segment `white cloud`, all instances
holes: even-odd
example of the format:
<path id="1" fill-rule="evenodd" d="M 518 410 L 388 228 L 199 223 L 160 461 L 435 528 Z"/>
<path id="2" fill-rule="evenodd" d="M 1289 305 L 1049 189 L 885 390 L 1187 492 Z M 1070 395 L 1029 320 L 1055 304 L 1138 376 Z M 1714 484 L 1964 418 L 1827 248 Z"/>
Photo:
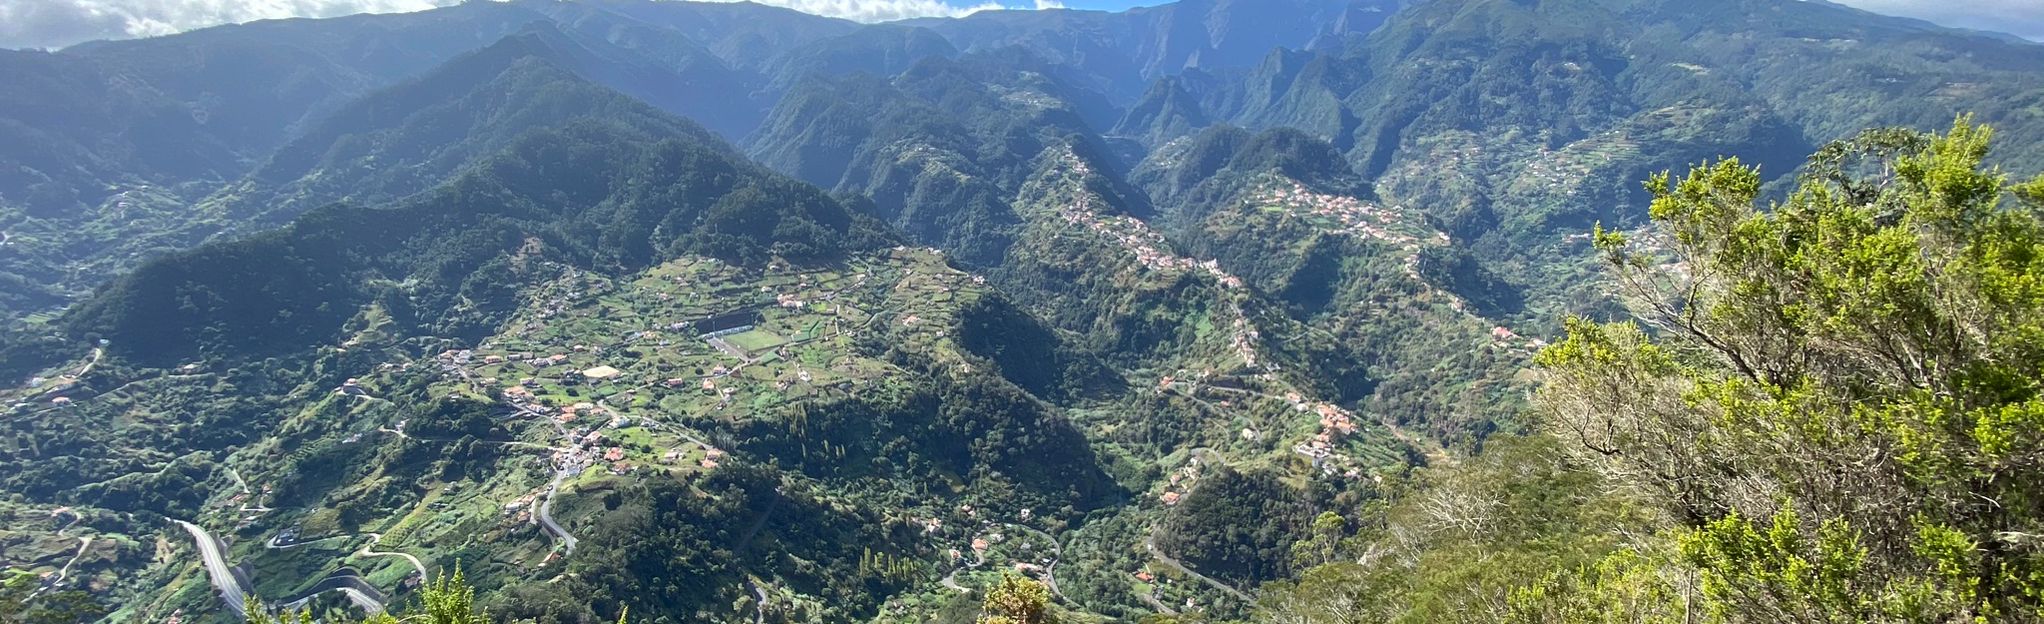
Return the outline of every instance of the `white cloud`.
<path id="1" fill-rule="evenodd" d="M 457 0 L 0 0 L 0 47 L 56 47 L 92 39 L 119 39 L 167 34 L 213 25 L 286 17 L 329 17 L 368 12 L 381 13 L 415 11 L 453 3 Z"/>
<path id="2" fill-rule="evenodd" d="M 0 48 L 54 48 L 92 39 L 118 39 L 161 35 L 221 24 L 290 17 L 328 17 L 361 13 L 381 13 L 415 11 L 453 4 L 461 0 L 0 0 Z M 924 17 L 960 16 L 983 10 L 1010 8 L 989 0 L 753 0 L 806 12 L 868 22 Z M 1061 8 L 1059 0 L 1033 0 L 1036 8 Z M 1013 8 L 1028 8 L 1028 0 L 1008 0 L 1017 3 Z"/>
<path id="3" fill-rule="evenodd" d="M 2044 41 L 2044 0 L 1833 0 L 1839 3 L 1879 13 L 1917 18 L 1948 26 L 2002 32 Z"/>
<path id="4" fill-rule="evenodd" d="M 786 7 L 813 14 L 844 18 L 864 22 L 873 22 L 926 17 L 957 17 L 981 11 L 1010 8 L 997 3 L 984 1 L 971 4 L 957 4 L 943 0 L 750 0 L 763 4 Z M 742 0 L 708 0 L 720 2 L 733 2 Z"/>

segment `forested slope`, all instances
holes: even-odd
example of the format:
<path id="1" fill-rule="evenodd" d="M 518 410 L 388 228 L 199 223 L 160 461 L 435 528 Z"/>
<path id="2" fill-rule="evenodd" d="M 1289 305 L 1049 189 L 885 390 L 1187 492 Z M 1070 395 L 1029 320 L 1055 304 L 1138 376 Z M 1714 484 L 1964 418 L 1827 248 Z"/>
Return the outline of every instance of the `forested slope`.
<path id="1" fill-rule="evenodd" d="M 458 566 L 487 618 L 506 621 L 1378 621 L 2024 621 L 2035 616 L 2028 438 L 2036 185 L 1998 172 L 2038 170 L 2041 46 L 1806 1 L 1193 0 L 1131 11 L 988 11 L 961 18 L 864 25 L 750 3 L 608 1 L 473 3 L 411 14 L 265 22 L 43 53 L 0 53 L 0 133 L 19 139 L 0 148 L 0 465 L 0 559 L 30 621 L 233 620 L 236 595 L 338 621 L 452 589 L 416 584 Z"/>

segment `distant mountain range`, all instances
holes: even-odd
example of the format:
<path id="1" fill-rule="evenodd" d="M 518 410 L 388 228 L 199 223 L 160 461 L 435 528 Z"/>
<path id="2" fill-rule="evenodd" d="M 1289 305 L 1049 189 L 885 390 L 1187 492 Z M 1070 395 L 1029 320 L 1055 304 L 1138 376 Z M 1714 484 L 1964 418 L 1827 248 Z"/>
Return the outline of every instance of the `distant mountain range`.
<path id="1" fill-rule="evenodd" d="M 1313 512 L 1368 506 L 1380 477 L 1466 455 L 1495 433 L 1521 431 L 1526 361 L 1567 315 L 1613 316 L 1621 309 L 1589 269 L 1591 227 L 1630 229 L 1644 221 L 1644 177 L 1725 156 L 1759 164 L 1777 189 L 1813 150 L 1872 126 L 1942 128 L 1964 113 L 1999 129 L 2008 167 L 2044 169 L 2044 46 L 1801 0 L 1191 0 L 1124 12 L 1020 11 L 865 25 L 749 3 L 511 0 L 392 15 L 262 22 L 0 58 L 0 393 L 12 410 L 0 422 L 0 529 L 36 546 L 0 550 L 0 566 L 54 572 L 88 539 L 68 573 L 126 619 L 223 618 L 173 518 L 222 533 L 257 595 L 297 596 L 342 566 L 399 597 L 412 567 L 349 539 L 465 570 L 500 615 L 539 620 L 784 621 L 971 620 L 958 591 L 1020 564 L 1049 579 L 1064 609 L 1129 620 L 1190 599 L 1223 615 L 1247 613 L 1238 588 L 1288 578 Z M 1169 587 L 1129 581 L 1167 563 L 1203 574 Z M 278 534 L 334 539 L 330 549 L 278 547 Z M 47 525 L 56 506 L 85 518 L 68 532 Z"/>

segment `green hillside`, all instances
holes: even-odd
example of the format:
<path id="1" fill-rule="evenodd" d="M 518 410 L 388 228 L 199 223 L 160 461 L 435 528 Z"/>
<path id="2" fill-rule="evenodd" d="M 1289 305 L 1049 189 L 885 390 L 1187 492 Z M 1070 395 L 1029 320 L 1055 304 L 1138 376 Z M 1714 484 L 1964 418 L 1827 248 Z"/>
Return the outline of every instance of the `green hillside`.
<path id="1" fill-rule="evenodd" d="M 44 52 L 1 52 L 0 189 L 0 622 L 726 622 L 1066 622 L 2030 622 L 2040 618 L 2035 421 L 2038 256 L 2044 45 L 1802 0 L 1190 0 L 1118 12 L 1043 8 L 866 24 L 753 3 L 515 0 L 384 15 L 268 21 Z"/>

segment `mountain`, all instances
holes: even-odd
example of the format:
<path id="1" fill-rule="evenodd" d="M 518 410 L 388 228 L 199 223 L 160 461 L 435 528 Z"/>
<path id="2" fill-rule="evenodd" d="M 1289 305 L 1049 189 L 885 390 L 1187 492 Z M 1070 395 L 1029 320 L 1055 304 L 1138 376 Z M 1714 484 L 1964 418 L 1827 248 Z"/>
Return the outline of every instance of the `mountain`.
<path id="1" fill-rule="evenodd" d="M 958 51 L 948 40 L 925 28 L 879 25 L 808 43 L 776 56 L 765 69 L 766 74 L 775 78 L 774 87 L 785 90 L 804 79 L 814 77 L 836 77 L 859 73 L 880 76 L 896 75 L 926 58 L 958 56 Z"/>
<path id="2" fill-rule="evenodd" d="M 1191 69 L 1218 71 L 1249 67 L 1274 48 L 1303 48 L 1347 35 L 1371 32 L 1378 21 L 1405 5 L 1404 0 L 1190 0 L 1114 13 L 1071 10 L 1025 11 L 986 11 L 952 20 L 912 20 L 905 22 L 935 30 L 969 53 L 1017 46 L 1060 66 L 1070 67 L 1092 78 L 1086 86 L 1123 102 L 1141 95 L 1141 84 Z"/>
<path id="3" fill-rule="evenodd" d="M 756 71 L 779 56 L 821 40 L 848 35 L 861 29 L 859 24 L 845 20 L 822 17 L 789 9 L 748 2 L 645 2 L 633 0 L 601 0 L 584 3 L 535 2 L 527 5 L 550 11 L 577 12 L 584 7 L 611 13 L 678 33 L 695 44 L 710 50 L 726 63 L 741 70 Z"/>
<path id="4" fill-rule="evenodd" d="M 573 571 L 573 592 L 595 597 L 554 616 L 587 619 L 593 609 L 675 613 L 724 610 L 756 583 L 772 582 L 824 618 L 870 617 L 885 597 L 930 574 L 929 529 L 899 510 L 957 520 L 957 508 L 1043 509 L 1045 518 L 1074 518 L 1121 496 L 1061 412 L 995 372 L 1002 353 L 1045 346 L 1001 333 L 1031 324 L 931 251 L 887 249 L 891 234 L 821 191 L 747 163 L 705 130 L 588 82 L 555 65 L 536 37 L 515 37 L 435 71 L 440 78 L 365 99 L 359 120 L 417 120 L 461 103 L 506 100 L 544 110 L 560 96 L 586 110 L 521 131 L 427 191 L 370 204 L 337 203 L 310 211 L 281 229 L 158 258 L 108 285 L 58 321 L 72 333 L 105 340 L 88 366 L 68 370 L 57 397 L 91 406 L 79 413 L 38 410 L 7 425 L 16 435 L 66 437 L 58 463 L 30 469 L 43 450 L 12 454 L 8 492 L 70 501 L 100 539 L 129 544 L 162 517 L 197 517 L 221 500 L 250 501 L 249 494 L 209 487 L 228 474 L 265 483 L 264 503 L 295 510 L 262 523 L 266 539 L 229 541 L 246 594 L 307 597 L 335 577 L 394 592 L 416 568 L 402 560 L 356 570 L 293 542 L 376 529 L 376 543 L 503 582 Z M 518 498 L 527 458 L 510 445 L 587 445 L 587 463 L 612 453 L 603 434 L 632 459 L 602 458 L 604 467 L 537 497 L 548 530 L 506 521 L 498 494 Z M 456 489 L 485 495 L 459 512 L 497 529 L 422 527 L 393 501 L 417 495 L 445 502 Z M 119 404 L 177 415 L 86 432 L 75 428 Z M 130 549 L 114 548 L 79 574 L 122 576 L 148 565 Z M 572 438 L 559 439 L 585 397 L 626 421 L 587 421 Z M 385 130 L 338 139 L 402 155 Z M 689 424 L 624 424 L 664 408 L 699 419 Z M 531 351 L 558 351 L 578 362 L 527 370 Z M 628 382 L 585 384 L 606 361 L 631 372 Z M 691 583 L 676 587 L 656 567 L 690 559 Z M 544 590 L 505 609 L 564 609 Z M 167 598 L 193 586 L 168 583 L 122 590 Z M 137 453 L 176 460 L 135 475 Z M 523 423 L 497 422 L 503 409 L 531 410 Z M 419 106 L 412 115 L 378 117 L 397 102 Z M 716 325 L 736 315 L 752 317 L 734 333 Z M 171 604 L 206 609 L 206 591 Z M 737 401 L 756 416 L 718 415 Z M 914 492 L 943 493 L 931 501 L 903 503 Z M 528 558 L 552 564 L 532 569 L 504 562 Z M 948 338 L 963 327 L 969 348 Z M 1043 392 L 1063 383 L 1028 380 Z"/>
<path id="5" fill-rule="evenodd" d="M 372 88 L 417 73 L 455 55 L 494 42 L 537 16 L 512 7 L 477 4 L 451 8 L 429 16 L 361 16 L 328 21 L 295 20 L 208 29 L 165 39 L 88 43 L 55 53 L 12 52 L 9 57 L 22 75 L 40 75 L 72 84 L 13 83 L 10 90 L 23 104 L 6 108 L 13 123 L 47 133 L 54 144 L 9 142 L 8 159 L 49 173 L 79 171 L 99 187 L 132 180 L 161 183 L 235 176 L 265 152 L 278 146 L 291 128 Z M 56 155 L 71 150 L 86 151 L 104 162 L 61 163 L 28 160 L 55 147 Z M 96 205 L 107 191 L 90 187 L 74 199 Z M 63 119 L 15 116 L 41 109 L 73 116 Z M 47 206 L 48 211 L 73 209 L 73 205 Z"/>
<path id="6" fill-rule="evenodd" d="M 10 81 L 4 97 L 18 103 L 0 107 L 0 124 L 16 135 L 0 151 L 0 205 L 12 247 L 0 255 L 0 272 L 45 291 L 32 299 L 7 301 L 9 319 L 61 306 L 150 255 L 191 247 L 222 225 L 197 206 L 226 184 L 248 174 L 295 133 L 352 99 L 508 34 L 535 16 L 505 7 L 477 5 L 453 8 L 430 16 L 367 16 L 319 23 L 303 20 L 210 29 L 167 39 L 87 44 L 56 53 L 6 53 L 11 75 L 41 76 L 42 82 Z"/>
<path id="7" fill-rule="evenodd" d="M 2025 145 L 2037 128 L 2006 103 L 2025 101 L 2038 87 L 2039 47 L 1937 28 L 1821 3 L 1746 0 L 1695 7 L 1646 0 L 1627 2 L 1439 2 L 1415 6 L 1349 47 L 1306 55 L 1277 53 L 1247 78 L 1214 117 L 1253 127 L 1291 126 L 1330 138 L 1387 189 L 1416 203 L 1432 204 L 1459 235 L 1576 232 L 1596 219 L 1617 220 L 1625 215 L 1565 206 L 1617 206 L 1639 201 L 1635 191 L 1580 186 L 1579 180 L 1638 178 L 1667 164 L 1734 154 L 1786 175 L 1815 144 L 1844 137 L 1862 127 L 1892 125 L 1933 129 L 1968 111 L 1999 122 Z M 1468 179 L 1478 192 L 1442 192 L 1444 177 Z M 1548 162 L 1544 169 L 1517 171 L 1519 162 Z M 1496 203 L 1534 205 L 1499 214 Z M 1561 192 L 1528 192 L 1551 184 Z M 1475 160 L 1450 156 L 1474 150 Z"/>
<path id="8" fill-rule="evenodd" d="M 664 110 L 693 119 L 728 137 L 743 136 L 763 117 L 771 101 L 752 96 L 773 81 L 709 50 L 752 28 L 788 34 L 788 47 L 851 30 L 850 24 L 756 5 L 642 8 L 633 3 L 469 3 L 415 14 L 358 16 L 328 20 L 283 20 L 207 29 L 160 39 L 85 44 L 56 53 L 7 52 L 6 61 L 21 77 L 0 98 L 13 98 L 0 112 L 0 125 L 14 136 L 0 154 L 0 207 L 13 249 L 0 250 L 0 278 L 23 286 L 0 298 L 10 318 L 58 307 L 149 257 L 187 248 L 240 224 L 223 220 L 222 214 L 248 212 L 247 204 L 271 202 L 257 177 L 282 174 L 256 171 L 277 155 L 348 132 L 361 111 L 352 101 L 386 89 L 431 90 L 445 76 L 424 74 L 436 66 L 522 32 L 539 38 L 554 49 L 554 61 L 572 72 Z M 292 198 L 283 209 L 252 209 L 287 217 L 311 204 L 343 196 L 312 194 Z M 456 164 L 463 149 L 440 154 L 442 168 Z M 411 182 L 412 191 L 436 178 L 436 171 Z M 732 26 L 714 32 L 690 19 Z"/>
<path id="9" fill-rule="evenodd" d="M 926 58 L 956 56 L 961 50 L 1001 55 L 1027 49 L 1067 83 L 1098 92 L 1087 113 L 1102 128 L 1122 114 L 1113 104 L 1134 98 L 1124 87 L 1186 67 L 1227 68 L 1244 65 L 1241 50 L 1308 45 L 1321 27 L 1271 20 L 1237 2 L 1117 14 L 1055 11 L 1069 22 L 1037 23 L 1033 14 L 989 14 L 960 22 L 867 26 L 748 3 L 533 2 L 467 4 L 411 14 L 355 16 L 325 20 L 280 20 L 206 29 L 165 38 L 84 44 L 55 53 L 9 52 L 10 75 L 21 75 L 0 118 L 15 151 L 0 151 L 0 201 L 21 256 L 0 261 L 0 276 L 23 287 L 2 300 L 13 317 L 58 307 L 146 257 L 192 246 L 226 225 L 202 222 L 220 211 L 206 205 L 235 199 L 230 187 L 354 99 L 412 80 L 435 66 L 519 32 L 544 32 L 581 58 L 561 61 L 582 76 L 701 123 L 731 140 L 746 136 L 806 78 L 898 74 Z M 1137 45 L 1153 57 L 1141 70 L 1112 63 L 1072 62 L 1061 45 L 1105 46 L 1092 59 L 1112 59 L 1139 51 L 1113 48 L 1133 32 L 1148 32 Z M 1316 1 L 1297 8 L 1332 20 L 1334 3 Z"/>
<path id="10" fill-rule="evenodd" d="M 1998 373 L 1934 396 L 1996 407 L 1889 440 L 1916 413 L 1794 410 L 1805 393 L 1719 355 L 1746 348 L 1821 389 L 1927 410 L 1911 381 L 1958 379 L 1936 358 L 1885 355 L 1923 329 L 1883 323 L 1967 297 L 2020 313 L 2035 185 L 2005 184 L 1974 156 L 2019 172 L 2038 169 L 2040 46 L 1798 0 L 1192 0 L 1116 13 L 1042 9 L 866 25 L 750 3 L 526 0 L 324 20 L 277 20 L 43 53 L 1 53 L 0 212 L 0 586 L 33 613 L 108 611 L 110 621 L 230 621 L 251 601 L 294 605 L 330 622 L 419 597 L 422 576 L 459 568 L 492 621 L 978 621 L 989 588 L 1021 589 L 1069 622 L 1415 620 L 1495 605 L 1484 617 L 1546 622 L 1617 613 L 1593 594 L 1726 600 L 1711 592 L 1873 552 L 1891 585 L 1847 585 L 1832 597 L 1948 583 L 1919 570 L 2030 570 L 2020 517 L 2022 455 L 1964 454 L 1964 464 L 1909 463 L 1940 449 L 2021 448 L 2019 403 L 2031 392 L 2019 317 L 1951 316 L 1986 339 L 1922 343 Z M 1618 268 L 1710 282 L 1752 267 L 1805 307 L 1664 308 L 1656 328 L 1712 323 L 1703 334 L 1602 327 L 1665 294 L 1605 273 Z M 1820 468 L 1769 445 L 1786 434 L 1852 471 L 1867 465 L 1957 533 L 1806 479 L 1776 493 L 1771 480 Z M 1717 448 L 1670 473 L 1581 445 L 1608 430 L 1554 431 L 1587 415 L 1687 418 L 1637 452 L 1656 457 Z M 1742 270 L 1702 271 L 1672 253 L 1721 222 L 1669 234 L 1670 209 L 1744 215 L 1742 238 L 1704 251 Z M 1689 469 L 1743 479 L 1667 506 L 1655 478 Z M 1752 329 L 1780 325 L 1832 358 L 1798 359 Z M 2001 497 L 1953 502 L 1908 477 L 1919 473 Z M 1840 429 L 1738 428 L 1785 413 Z M 2018 613 L 2025 573 L 1984 584 Z M 1641 186 L 1656 173 L 1702 162 L 1712 175 Z M 1868 332 L 1806 320 L 1816 308 L 1872 323 Z M 1630 374 L 1602 385 L 1554 377 L 1557 361 L 1582 374 Z M 1558 382 L 1579 384 L 1566 414 L 1549 402 Z M 1945 246 L 1983 236 L 2010 243 L 1960 254 Z M 1859 615 L 1925 599 L 1833 605 Z M 1759 298 L 1744 282 L 1691 297 Z M 1904 296 L 1929 283 L 1957 285 L 1930 303 Z M 1901 303 L 1836 311 L 1821 306 L 1888 296 Z M 1847 368 L 1904 385 L 1836 383 Z M 1954 118 L 1994 123 L 2002 148 Z M 1888 525 L 1835 521 L 1859 508 Z"/>
<path id="11" fill-rule="evenodd" d="M 675 127 L 643 102 L 581 79 L 563 68 L 593 62 L 553 32 L 512 36 L 490 47 L 455 60 L 415 80 L 366 96 L 331 116 L 278 151 L 242 183 L 222 193 L 225 215 L 238 220 L 256 217 L 256 223 L 285 221 L 311 206 L 343 200 L 371 203 L 404 197 L 423 190 L 519 138 L 518 129 L 559 126 L 578 119 L 604 120 L 636 127 L 661 127 L 660 135 L 684 135 L 711 145 L 719 141 L 696 126 Z"/>
<path id="12" fill-rule="evenodd" d="M 1111 135 L 1134 138 L 1152 149 L 1169 140 L 1190 135 L 1212 124 L 1207 117 L 1205 109 L 1179 79 L 1164 79 L 1156 82 L 1125 114 L 1111 131 Z"/>
<path id="13" fill-rule="evenodd" d="M 563 66 L 587 61 L 556 38 L 540 33 L 513 37 L 452 62 L 416 81 L 369 96 L 328 118 L 319 129 L 281 150 L 250 181 L 231 192 L 222 218 L 289 220 L 307 208 L 352 197 L 363 204 L 328 205 L 283 229 L 167 257 L 144 265 L 71 311 L 68 324 L 120 338 L 131 357 L 162 362 L 201 355 L 228 357 L 299 347 L 337 327 L 372 292 L 358 288 L 365 273 L 412 284 L 411 298 L 448 298 L 426 309 L 432 316 L 452 313 L 457 296 L 485 317 L 494 311 L 476 288 L 493 288 L 465 274 L 526 246 L 531 236 L 586 261 L 640 267 L 677 248 L 736 261 L 760 262 L 767 253 L 793 258 L 824 258 L 842 253 L 846 244 L 869 245 L 885 238 L 832 198 L 754 166 L 701 127 L 580 77 Z M 597 164 L 571 169 L 552 164 L 578 158 Z M 293 262 L 243 263 L 246 257 L 292 258 Z M 419 324 L 457 324 L 446 318 L 421 318 Z M 315 288 L 291 294 L 294 284 Z"/>
<path id="14" fill-rule="evenodd" d="M 1002 254 L 1018 221 L 1006 203 L 1041 151 L 1069 135 L 1090 136 L 1096 124 L 1106 124 L 1112 108 L 1093 94 L 1062 80 L 1044 62 L 1020 53 L 971 54 L 960 58 L 929 57 L 890 80 L 860 74 L 839 79 L 813 78 L 794 88 L 747 143 L 751 154 L 762 162 L 825 188 L 867 194 L 876 202 L 877 214 L 926 241 L 936 243 L 970 262 L 986 263 Z"/>

